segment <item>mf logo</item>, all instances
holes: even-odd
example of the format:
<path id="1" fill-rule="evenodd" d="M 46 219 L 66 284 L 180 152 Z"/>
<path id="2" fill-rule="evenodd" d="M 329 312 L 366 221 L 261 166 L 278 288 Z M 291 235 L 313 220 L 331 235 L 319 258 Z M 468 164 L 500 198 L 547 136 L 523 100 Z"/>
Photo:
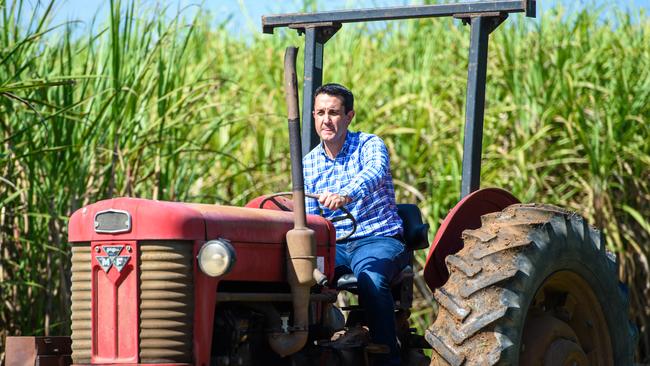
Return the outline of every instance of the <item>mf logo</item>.
<path id="1" fill-rule="evenodd" d="M 114 265 L 118 272 L 122 271 L 128 262 L 131 257 L 129 254 L 125 255 L 120 255 L 120 254 L 124 248 L 124 245 L 115 245 L 111 246 L 107 245 L 102 245 L 98 247 L 100 247 L 107 256 L 103 256 L 97 255 L 96 258 L 98 262 L 104 271 L 108 273 L 111 267 Z"/>

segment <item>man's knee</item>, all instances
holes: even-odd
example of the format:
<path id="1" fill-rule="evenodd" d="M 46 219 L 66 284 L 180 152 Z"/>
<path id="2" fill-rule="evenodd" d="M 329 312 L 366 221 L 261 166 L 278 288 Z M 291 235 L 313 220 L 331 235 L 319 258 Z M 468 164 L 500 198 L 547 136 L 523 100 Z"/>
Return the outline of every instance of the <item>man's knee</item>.
<path id="1" fill-rule="evenodd" d="M 357 275 L 358 287 L 361 293 L 366 295 L 373 296 L 388 293 L 390 289 L 390 282 L 388 278 L 384 274 L 370 271 L 364 271 Z"/>

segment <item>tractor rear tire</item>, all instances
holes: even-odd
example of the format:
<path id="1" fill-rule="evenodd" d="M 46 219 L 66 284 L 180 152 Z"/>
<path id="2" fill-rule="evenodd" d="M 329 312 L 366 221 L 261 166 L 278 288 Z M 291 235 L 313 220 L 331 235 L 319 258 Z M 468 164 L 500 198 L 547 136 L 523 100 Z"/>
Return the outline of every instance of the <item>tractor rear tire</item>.
<path id="1" fill-rule="evenodd" d="M 554 206 L 531 204 L 511 205 L 503 211 L 482 216 L 480 229 L 463 231 L 464 248 L 445 260 L 451 276 L 446 284 L 435 291 L 434 295 L 440 306 L 438 316 L 424 336 L 433 348 L 431 365 L 598 365 L 632 365 L 635 329 L 628 320 L 628 296 L 618 281 L 615 255 L 607 251 L 599 231 L 589 226 L 582 217 Z"/>

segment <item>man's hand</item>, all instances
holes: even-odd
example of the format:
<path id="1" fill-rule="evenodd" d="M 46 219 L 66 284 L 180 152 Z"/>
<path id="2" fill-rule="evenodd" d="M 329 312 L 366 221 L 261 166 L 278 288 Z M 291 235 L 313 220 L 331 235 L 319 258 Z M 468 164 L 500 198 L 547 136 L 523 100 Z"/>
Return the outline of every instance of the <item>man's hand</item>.
<path id="1" fill-rule="evenodd" d="M 328 192 L 324 192 L 319 195 L 319 202 L 324 206 L 331 210 L 335 210 L 352 201 L 349 197 L 335 193 Z"/>

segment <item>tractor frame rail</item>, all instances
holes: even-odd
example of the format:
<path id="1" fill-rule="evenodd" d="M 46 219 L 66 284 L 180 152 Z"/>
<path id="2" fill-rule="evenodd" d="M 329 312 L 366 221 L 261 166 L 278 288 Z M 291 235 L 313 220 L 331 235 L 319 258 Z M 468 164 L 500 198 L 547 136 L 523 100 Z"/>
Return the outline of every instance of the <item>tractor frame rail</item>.
<path id="1" fill-rule="evenodd" d="M 479 1 L 444 4 L 333 11 L 310 13 L 297 13 L 262 16 L 262 28 L 264 33 L 272 34 L 276 28 L 287 27 L 305 35 L 302 124 L 302 156 L 304 156 L 319 143 L 319 138 L 314 128 L 312 112 L 314 92 L 322 84 L 324 45 L 341 27 L 343 23 L 441 17 L 453 17 L 462 19 L 463 23 L 471 26 L 468 69 L 461 193 L 461 199 L 480 188 L 480 170 L 485 102 L 485 91 L 489 34 L 493 31 L 512 13 L 524 13 L 529 17 L 536 17 L 536 0 L 501 0 L 499 1 Z"/>
<path id="2" fill-rule="evenodd" d="M 535 0 L 503 0 L 499 1 L 481 1 L 446 4 L 392 7 L 350 10 L 342 10 L 312 13 L 296 13 L 262 16 L 263 33 L 272 34 L 275 28 L 282 27 L 296 28 L 307 27 L 330 22 L 345 23 L 409 19 L 452 16 L 457 17 L 496 13 L 512 13 L 525 12 L 528 17 L 535 17 Z"/>

